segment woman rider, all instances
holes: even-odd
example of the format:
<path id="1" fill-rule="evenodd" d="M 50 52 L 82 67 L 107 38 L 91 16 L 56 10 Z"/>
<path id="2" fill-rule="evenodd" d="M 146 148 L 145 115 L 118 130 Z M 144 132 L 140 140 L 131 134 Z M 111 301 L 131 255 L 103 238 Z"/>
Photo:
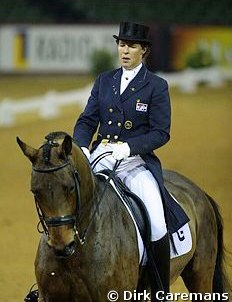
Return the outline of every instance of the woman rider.
<path id="1" fill-rule="evenodd" d="M 171 115 L 169 95 L 167 82 L 148 70 L 143 63 L 144 57 L 148 54 L 151 44 L 149 37 L 149 27 L 139 24 L 124 22 L 120 24 L 119 36 L 114 35 L 117 45 L 120 68 L 99 75 L 95 82 L 85 109 L 78 119 L 74 129 L 74 137 L 91 163 L 99 154 L 112 150 L 112 156 L 105 157 L 95 166 L 95 171 L 113 168 L 116 160 L 123 160 L 116 171 L 118 177 L 136 194 L 142 199 L 149 213 L 151 224 L 151 247 L 154 252 L 158 271 L 165 292 L 169 293 L 170 263 L 170 255 L 169 238 L 166 224 L 164 207 L 165 197 L 161 165 L 159 160 L 153 151 L 167 143 L 170 137 L 170 121 Z M 97 139 L 94 143 L 90 154 L 89 147 L 93 137 L 98 128 Z"/>

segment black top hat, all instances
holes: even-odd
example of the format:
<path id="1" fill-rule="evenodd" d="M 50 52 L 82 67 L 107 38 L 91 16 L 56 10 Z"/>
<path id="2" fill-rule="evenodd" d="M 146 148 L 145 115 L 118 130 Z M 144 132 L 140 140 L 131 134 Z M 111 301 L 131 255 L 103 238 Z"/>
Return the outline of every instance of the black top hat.
<path id="1" fill-rule="evenodd" d="M 113 36 L 115 39 L 120 40 L 134 41 L 138 42 L 142 42 L 146 43 L 151 44 L 151 40 L 149 36 L 149 27 L 144 25 L 134 23 L 126 22 L 121 22 L 120 25 L 119 35 L 118 36 L 114 35 Z"/>

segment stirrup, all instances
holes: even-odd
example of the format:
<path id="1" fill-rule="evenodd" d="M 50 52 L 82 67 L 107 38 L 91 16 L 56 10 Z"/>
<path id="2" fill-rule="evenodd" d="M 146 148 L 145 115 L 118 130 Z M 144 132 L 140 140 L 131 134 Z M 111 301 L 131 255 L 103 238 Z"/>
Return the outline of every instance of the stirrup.
<path id="1" fill-rule="evenodd" d="M 36 284 L 36 282 L 30 289 L 29 293 L 28 293 L 24 299 L 25 302 L 38 302 L 39 300 L 39 294 L 38 289 L 34 290 L 33 289 Z"/>

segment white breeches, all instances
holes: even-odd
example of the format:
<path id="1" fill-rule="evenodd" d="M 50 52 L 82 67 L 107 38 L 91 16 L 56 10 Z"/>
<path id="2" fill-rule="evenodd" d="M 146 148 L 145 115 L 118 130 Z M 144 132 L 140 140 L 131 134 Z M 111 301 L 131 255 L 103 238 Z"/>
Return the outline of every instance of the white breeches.
<path id="1" fill-rule="evenodd" d="M 157 182 L 149 170 L 145 168 L 145 163 L 140 156 L 134 156 L 122 161 L 120 165 L 116 171 L 117 175 L 126 185 L 131 191 L 138 195 L 145 205 L 149 214 L 151 223 L 151 241 L 156 241 L 162 238 L 167 232 L 166 222 L 165 221 L 163 205 L 158 184 Z M 94 171 L 97 172 L 104 169 L 108 169 L 112 170 L 115 164 L 116 160 L 111 156 L 113 155 L 108 155 L 99 161 L 97 165 L 95 166 Z M 108 143 L 107 145 L 99 144 L 95 151 L 91 154 L 90 159 L 90 163 L 98 156 L 103 153 L 108 151 L 112 151 L 112 144 Z"/>

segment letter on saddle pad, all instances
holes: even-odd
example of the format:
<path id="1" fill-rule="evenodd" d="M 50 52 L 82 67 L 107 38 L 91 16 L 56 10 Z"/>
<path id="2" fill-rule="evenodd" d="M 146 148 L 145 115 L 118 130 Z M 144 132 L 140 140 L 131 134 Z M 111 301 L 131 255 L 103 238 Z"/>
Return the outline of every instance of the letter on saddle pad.
<path id="1" fill-rule="evenodd" d="M 128 189 L 122 182 L 119 178 L 111 175 L 110 184 L 114 189 L 118 195 L 131 216 L 136 228 L 138 241 L 138 245 L 140 257 L 140 262 L 143 258 L 143 263 L 147 257 L 143 257 L 145 249 L 144 246 L 148 247 L 150 240 L 150 222 L 148 214 L 146 208 L 140 198 Z M 170 251 L 171 259 L 182 255 L 187 253 L 191 250 L 192 246 L 192 241 L 191 234 L 188 222 L 185 223 L 177 229 L 172 224 L 171 229 L 174 230 L 171 234 L 172 237 L 170 241 Z M 109 169 L 96 173 L 96 176 L 104 180 L 107 180 L 110 173 Z M 172 197 L 178 205 L 178 203 L 172 195 Z M 169 227 L 172 222 L 169 221 Z"/>

